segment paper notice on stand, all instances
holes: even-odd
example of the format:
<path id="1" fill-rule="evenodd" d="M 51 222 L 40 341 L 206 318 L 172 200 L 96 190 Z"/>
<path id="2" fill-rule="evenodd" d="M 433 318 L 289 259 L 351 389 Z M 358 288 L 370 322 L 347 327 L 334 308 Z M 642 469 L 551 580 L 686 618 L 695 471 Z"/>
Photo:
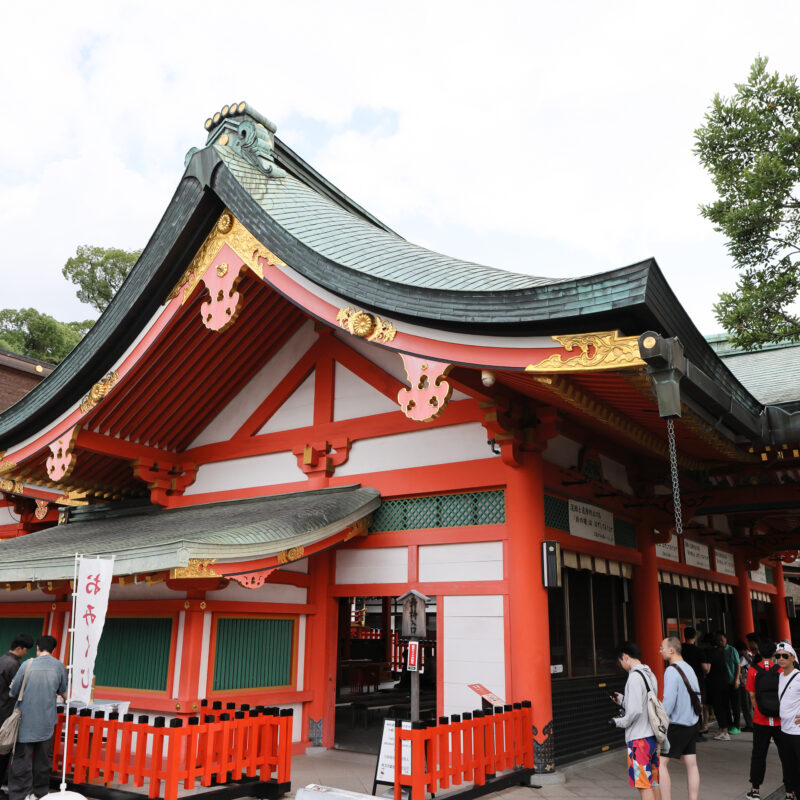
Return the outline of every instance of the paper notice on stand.
<path id="1" fill-rule="evenodd" d="M 73 621 L 72 670 L 72 688 L 71 699 L 89 704 L 91 700 L 92 682 L 98 646 L 104 625 L 112 580 L 114 559 L 109 559 L 78 556 L 77 582 L 74 588 L 75 602 L 75 617 Z"/>

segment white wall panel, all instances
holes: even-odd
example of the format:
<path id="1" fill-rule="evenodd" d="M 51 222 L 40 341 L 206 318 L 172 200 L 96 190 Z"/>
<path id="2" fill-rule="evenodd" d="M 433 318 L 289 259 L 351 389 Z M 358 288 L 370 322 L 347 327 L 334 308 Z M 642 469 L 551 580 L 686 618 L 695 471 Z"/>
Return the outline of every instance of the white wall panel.
<path id="1" fill-rule="evenodd" d="M 336 421 L 389 412 L 401 412 L 398 403 L 388 398 L 368 383 L 345 367 L 338 363 L 335 366 L 335 384 L 334 421 Z"/>
<path id="2" fill-rule="evenodd" d="M 118 584 L 112 584 L 110 591 L 110 600 L 115 601 L 150 600 L 168 600 L 183 599 L 185 596 L 185 592 L 170 590 L 164 582 L 149 586 L 143 581 L 141 583 L 122 586 Z"/>
<path id="3" fill-rule="evenodd" d="M 185 495 L 194 495 L 203 493 L 300 481 L 304 478 L 304 474 L 297 464 L 297 457 L 291 452 L 275 453 L 201 465 L 194 483 L 185 490 Z"/>
<path id="4" fill-rule="evenodd" d="M 424 582 L 443 581 L 468 581 L 503 580 L 502 542 L 483 542 L 419 546 L 419 579 Z"/>
<path id="5" fill-rule="evenodd" d="M 278 409 L 266 423 L 258 430 L 258 434 L 289 430 L 313 425 L 313 415 L 315 384 L 315 373 L 312 372 Z"/>
<path id="6" fill-rule="evenodd" d="M 501 595 L 473 596 L 445 596 L 442 600 L 442 624 L 444 671 L 444 714 L 462 713 L 480 707 L 480 699 L 467 685 L 479 682 L 505 699 L 506 695 L 505 678 L 505 642 L 503 600 Z"/>
<path id="7" fill-rule="evenodd" d="M 633 494 L 629 481 L 626 467 L 621 463 L 607 457 L 601 454 L 600 457 L 604 478 L 615 488 L 628 494 Z"/>
<path id="8" fill-rule="evenodd" d="M 352 446 L 348 461 L 336 470 L 337 477 L 390 470 L 491 458 L 492 454 L 487 444 L 487 433 L 480 423 L 467 423 L 447 427 L 424 430 L 357 441 Z"/>
<path id="9" fill-rule="evenodd" d="M 275 584 L 267 583 L 258 588 L 250 589 L 232 580 L 226 588 L 219 590 L 207 592 L 207 599 L 224 601 L 278 603 L 288 603 L 305 604 L 307 600 L 307 591 L 306 587 L 300 587 L 284 584 Z"/>
<path id="10" fill-rule="evenodd" d="M 19 515 L 15 514 L 10 506 L 0 506 L 0 525 L 8 525 L 17 524 L 20 519 Z"/>
<path id="11" fill-rule="evenodd" d="M 406 582 L 408 578 L 408 552 L 406 547 L 391 547 L 387 548 L 372 548 L 356 550 L 336 550 L 336 584 L 387 583 Z"/>
<path id="12" fill-rule="evenodd" d="M 308 557 L 294 562 L 290 562 L 280 568 L 285 571 L 302 573 L 307 574 L 309 569 Z"/>
<path id="13" fill-rule="evenodd" d="M 581 445 L 574 441 L 563 436 L 558 435 L 548 440 L 547 445 L 542 454 L 543 459 L 549 462 L 567 469 L 577 467 Z"/>
<path id="14" fill-rule="evenodd" d="M 225 407 L 192 443 L 190 447 L 228 440 L 272 391 L 317 339 L 313 322 L 310 320 L 298 330 L 274 356 Z"/>

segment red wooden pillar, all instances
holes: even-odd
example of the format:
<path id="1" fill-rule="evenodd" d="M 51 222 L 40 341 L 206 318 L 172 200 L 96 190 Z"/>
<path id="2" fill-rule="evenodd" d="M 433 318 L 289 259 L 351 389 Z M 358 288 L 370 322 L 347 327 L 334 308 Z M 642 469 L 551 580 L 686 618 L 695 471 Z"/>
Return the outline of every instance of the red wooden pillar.
<path id="1" fill-rule="evenodd" d="M 52 605 L 51 620 L 49 627 L 49 632 L 58 642 L 56 649 L 52 656 L 60 659 L 65 664 L 69 662 L 67 626 L 65 624 L 65 611 L 57 607 L 57 602 L 62 602 L 66 599 L 66 595 L 60 595 Z"/>
<path id="2" fill-rule="evenodd" d="M 776 593 L 773 597 L 772 610 L 776 641 L 791 641 L 791 629 L 786 607 L 786 596 L 783 569 L 781 561 L 777 561 L 773 567 L 773 572 L 776 589 Z"/>
<path id="3" fill-rule="evenodd" d="M 338 607 L 336 599 L 329 596 L 328 591 L 332 581 L 334 552 L 329 550 L 316 554 L 309 559 L 309 569 L 310 585 L 308 591 L 308 602 L 315 610 L 307 616 L 304 670 L 306 688 L 313 692 L 312 700 L 307 704 L 306 718 L 303 722 L 303 740 L 311 742 L 311 746 L 321 746 L 331 749 L 334 744 L 338 623 Z"/>
<path id="4" fill-rule="evenodd" d="M 541 453 L 526 452 L 519 455 L 520 466 L 506 466 L 506 524 L 508 536 L 507 552 L 508 556 L 507 572 L 509 603 L 509 640 L 506 649 L 511 665 L 511 686 L 507 688 L 507 702 L 532 701 L 536 770 L 547 772 L 554 770 L 554 756 L 552 698 L 550 670 L 548 595 L 542 580 L 541 544 L 546 538 L 544 514 L 544 492 Z"/>
<path id="5" fill-rule="evenodd" d="M 752 609 L 750 579 L 745 557 L 739 553 L 734 553 L 734 559 L 735 573 L 739 584 L 734 588 L 735 624 L 736 637 L 743 640 L 746 634 L 754 630 L 754 622 Z"/>
<path id="6" fill-rule="evenodd" d="M 205 591 L 189 590 L 185 602 L 183 634 L 181 644 L 181 658 L 176 711 L 182 714 L 198 714 L 200 706 L 199 688 L 198 684 L 201 667 L 204 609 Z"/>
<path id="7" fill-rule="evenodd" d="M 638 523 L 636 531 L 637 546 L 642 558 L 641 564 L 634 567 L 632 585 L 632 595 L 633 621 L 635 640 L 642 653 L 642 659 L 652 670 L 659 681 L 663 681 L 664 665 L 659 651 L 663 636 L 662 612 L 660 598 L 655 537 L 653 530 L 651 509 L 644 507 L 641 519 Z"/>

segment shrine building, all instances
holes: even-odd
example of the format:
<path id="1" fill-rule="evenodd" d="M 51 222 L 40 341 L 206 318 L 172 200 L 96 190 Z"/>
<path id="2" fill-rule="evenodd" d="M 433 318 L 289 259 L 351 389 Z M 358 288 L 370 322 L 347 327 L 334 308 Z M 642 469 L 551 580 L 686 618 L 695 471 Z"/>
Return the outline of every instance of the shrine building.
<path id="1" fill-rule="evenodd" d="M 66 359 L 0 418 L 0 648 L 19 632 L 54 634 L 65 654 L 74 554 L 115 555 L 115 581 L 95 672 L 96 702 L 127 702 L 140 711 L 188 717 L 210 702 L 292 707 L 296 753 L 310 746 L 374 748 L 383 717 L 408 715 L 409 700 L 397 599 L 413 588 L 428 597 L 420 708 L 430 718 L 480 708 L 479 684 L 508 703 L 532 700 L 537 769 L 623 743 L 607 726 L 610 690 L 624 682 L 613 657 L 616 642 L 634 638 L 660 677 L 659 641 L 687 626 L 740 638 L 753 629 L 775 638 L 791 636 L 793 607 L 785 592 L 783 564 L 795 561 L 799 540 L 800 421 L 796 347 L 736 355 L 705 339 L 682 308 L 653 259 L 576 280 L 533 277 L 451 258 L 408 242 L 336 188 L 277 137 L 273 123 L 243 102 L 208 118 L 206 147 L 191 149 L 173 197 L 131 274 L 94 327 Z M 670 452 L 673 447 L 681 523 L 676 521 Z M 555 560 L 545 580 L 543 552 Z"/>

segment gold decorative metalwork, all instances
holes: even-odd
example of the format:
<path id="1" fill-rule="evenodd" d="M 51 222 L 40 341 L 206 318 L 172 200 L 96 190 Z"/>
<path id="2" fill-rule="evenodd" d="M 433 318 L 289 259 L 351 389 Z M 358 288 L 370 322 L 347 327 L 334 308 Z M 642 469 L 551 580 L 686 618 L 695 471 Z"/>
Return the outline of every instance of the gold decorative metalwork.
<path id="1" fill-rule="evenodd" d="M 276 256 L 253 236 L 235 217 L 229 210 L 225 210 L 222 214 L 185 271 L 165 300 L 166 302 L 182 294 L 181 305 L 186 302 L 223 246 L 227 244 L 253 273 L 263 280 L 263 269 L 258 259 L 266 259 L 271 265 L 286 266 L 284 262 Z"/>
<path id="2" fill-rule="evenodd" d="M 227 273 L 229 268 L 227 263 L 223 263 L 216 267 L 216 273 L 218 277 L 223 278 Z"/>
<path id="3" fill-rule="evenodd" d="M 118 381 L 119 377 L 117 372 L 112 370 L 100 381 L 93 385 L 88 395 L 84 397 L 80 405 L 81 412 L 86 413 L 98 404 Z"/>
<path id="4" fill-rule="evenodd" d="M 213 569 L 212 565 L 217 562 L 215 558 L 207 559 L 190 558 L 187 567 L 181 567 L 170 569 L 170 578 L 174 579 L 220 577 L 218 573 Z"/>
<path id="5" fill-rule="evenodd" d="M 380 316 L 369 314 L 368 312 L 350 307 L 338 309 L 337 322 L 343 329 L 348 330 L 351 334 L 370 341 L 387 343 L 392 341 L 396 335 L 396 330 L 391 322 L 383 320 Z"/>
<path id="6" fill-rule="evenodd" d="M 346 529 L 343 541 L 345 542 L 357 537 L 366 537 L 372 520 L 372 515 L 370 514 L 351 525 Z"/>
<path id="7" fill-rule="evenodd" d="M 13 462 L 7 461 L 0 461 L 0 476 L 12 471 L 17 468 L 17 464 Z"/>
<path id="8" fill-rule="evenodd" d="M 566 358 L 560 353 L 553 354 L 538 364 L 531 364 L 526 367 L 527 372 L 549 373 L 554 372 L 570 372 L 619 369 L 642 368 L 646 366 L 639 353 L 638 337 L 621 337 L 618 331 L 609 331 L 583 334 L 576 334 L 550 337 L 571 354 L 577 347 L 579 352 L 575 355 Z"/>
<path id="9" fill-rule="evenodd" d="M 60 496 L 53 502 L 58 506 L 68 506 L 72 507 L 83 506 L 90 504 L 87 498 L 87 491 L 83 490 L 71 490 L 65 495 Z"/>
<path id="10" fill-rule="evenodd" d="M 281 565 L 301 559 L 304 555 L 304 546 L 300 545 L 280 552 L 277 555 L 277 560 Z"/>
<path id="11" fill-rule="evenodd" d="M 10 492 L 16 494 L 22 494 L 24 490 L 24 485 L 22 481 L 17 479 L 0 479 L 0 491 Z"/>

